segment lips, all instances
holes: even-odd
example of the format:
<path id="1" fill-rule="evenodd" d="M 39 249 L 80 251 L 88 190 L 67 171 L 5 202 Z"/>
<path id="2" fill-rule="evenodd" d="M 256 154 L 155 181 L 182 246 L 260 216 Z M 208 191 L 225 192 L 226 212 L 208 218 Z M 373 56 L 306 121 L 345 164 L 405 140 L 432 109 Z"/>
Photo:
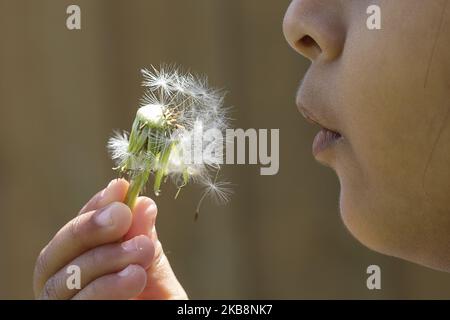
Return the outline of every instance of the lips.
<path id="1" fill-rule="evenodd" d="M 320 153 L 326 149 L 330 148 L 342 137 L 339 133 L 323 128 L 317 133 L 317 134 L 314 139 L 312 148 L 312 152 L 315 157 Z"/>
<path id="2" fill-rule="evenodd" d="M 318 125 L 321 129 L 317 134 L 314 139 L 312 148 L 312 152 L 315 157 L 323 151 L 335 145 L 342 137 L 342 136 L 337 130 L 331 129 L 327 127 L 317 120 L 317 118 L 307 109 L 303 105 L 299 104 L 298 108 L 300 112 L 307 121 L 313 124 Z"/>

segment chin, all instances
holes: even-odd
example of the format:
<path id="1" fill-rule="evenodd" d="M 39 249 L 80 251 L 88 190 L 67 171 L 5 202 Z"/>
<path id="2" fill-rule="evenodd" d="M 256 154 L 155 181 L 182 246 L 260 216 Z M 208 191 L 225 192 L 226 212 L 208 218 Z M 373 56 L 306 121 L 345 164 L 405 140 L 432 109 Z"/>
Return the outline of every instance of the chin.
<path id="1" fill-rule="evenodd" d="M 389 236 L 389 227 L 382 223 L 384 214 L 382 210 L 370 206 L 370 202 L 364 195 L 360 194 L 361 189 L 357 189 L 358 193 L 349 188 L 345 188 L 341 182 L 341 187 L 339 201 L 340 216 L 346 228 L 354 238 L 366 247 L 370 249 L 386 255 L 395 256 L 399 253 L 396 247 L 400 244 L 396 238 Z"/>
<path id="2" fill-rule="evenodd" d="M 343 223 L 352 236 L 363 245 L 368 248 L 379 253 L 404 260 L 439 271 L 450 272 L 450 251 L 446 245 L 442 242 L 450 241 L 450 236 L 439 235 L 432 231 L 422 225 L 417 229 L 417 223 L 400 223 L 396 224 L 399 220 L 395 218 L 394 212 L 396 212 L 395 208 L 383 208 L 370 206 L 370 201 L 365 199 L 365 197 L 356 197 L 357 193 L 355 194 L 341 185 L 339 204 L 340 213 Z M 385 216 L 387 211 L 390 216 Z M 396 214 L 407 214 L 402 212 Z"/>

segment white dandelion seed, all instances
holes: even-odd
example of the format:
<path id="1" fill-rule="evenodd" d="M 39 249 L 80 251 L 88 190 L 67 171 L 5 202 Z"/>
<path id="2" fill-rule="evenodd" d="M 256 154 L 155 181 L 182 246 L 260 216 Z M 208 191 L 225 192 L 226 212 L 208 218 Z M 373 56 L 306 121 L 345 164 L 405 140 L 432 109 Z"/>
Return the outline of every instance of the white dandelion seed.
<path id="1" fill-rule="evenodd" d="M 111 157 L 115 162 L 117 166 L 121 166 L 124 162 L 130 155 L 128 151 L 129 142 L 128 139 L 128 133 L 124 132 L 115 131 L 112 137 L 109 139 L 107 147 L 110 151 Z"/>
<path id="2" fill-rule="evenodd" d="M 170 74 L 170 71 L 163 67 L 159 70 L 152 66 L 153 72 L 146 69 L 142 69 L 141 72 L 144 78 L 142 85 L 151 89 L 161 89 L 169 91 L 176 77 L 176 72 Z"/>
<path id="3" fill-rule="evenodd" d="M 204 200 L 208 197 L 212 199 L 216 204 L 222 205 L 228 202 L 233 192 L 231 183 L 226 181 L 222 181 L 218 180 L 218 175 L 219 171 L 217 170 L 213 180 L 209 175 L 203 177 L 202 181 L 203 189 L 204 189 L 203 194 L 197 206 L 196 211 L 195 219 L 197 219 L 199 215 L 201 206 Z"/>

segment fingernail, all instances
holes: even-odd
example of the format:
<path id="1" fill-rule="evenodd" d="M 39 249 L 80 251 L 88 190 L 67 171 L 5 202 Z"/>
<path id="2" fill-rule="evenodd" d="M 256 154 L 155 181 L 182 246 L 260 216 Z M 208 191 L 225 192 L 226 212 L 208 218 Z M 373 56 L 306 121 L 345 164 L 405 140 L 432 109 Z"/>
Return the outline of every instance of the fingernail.
<path id="1" fill-rule="evenodd" d="M 145 212 L 146 216 L 149 216 L 151 220 L 150 227 L 150 229 L 148 233 L 148 236 L 152 239 L 154 238 L 155 230 L 156 216 L 157 208 L 155 203 L 153 201 L 147 208 Z"/>
<path id="2" fill-rule="evenodd" d="M 132 239 L 122 243 L 121 246 L 125 251 L 130 252 L 135 251 L 139 251 L 143 250 L 143 242 L 141 241 L 144 241 L 141 236 L 139 236 Z"/>
<path id="3" fill-rule="evenodd" d="M 106 188 L 107 189 L 116 183 L 118 183 L 116 182 L 120 179 L 112 179 L 114 180 L 110 181 Z"/>
<path id="4" fill-rule="evenodd" d="M 100 212 L 97 213 L 95 217 L 95 220 L 98 225 L 102 227 L 105 227 L 113 225 L 112 212 L 112 210 L 111 210 L 114 205 L 113 203 L 112 205 L 110 205 L 101 209 Z"/>
<path id="5" fill-rule="evenodd" d="M 157 209 L 156 204 L 153 202 L 147 207 L 146 211 L 146 215 L 153 215 Z"/>
<path id="6" fill-rule="evenodd" d="M 150 232 L 149 232 L 148 236 L 152 241 L 155 247 L 156 247 L 156 243 L 158 239 L 156 229 L 154 224 L 153 226 Z"/>
<path id="7" fill-rule="evenodd" d="M 134 273 L 136 269 L 135 265 L 130 265 L 121 271 L 116 274 L 121 277 L 125 277 L 130 275 Z"/>

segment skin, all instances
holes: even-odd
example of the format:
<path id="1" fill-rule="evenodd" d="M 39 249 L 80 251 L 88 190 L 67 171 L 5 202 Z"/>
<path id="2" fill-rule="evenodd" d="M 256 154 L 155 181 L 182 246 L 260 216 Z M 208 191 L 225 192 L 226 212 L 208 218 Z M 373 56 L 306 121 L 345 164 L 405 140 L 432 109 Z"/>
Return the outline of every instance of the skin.
<path id="1" fill-rule="evenodd" d="M 343 221 L 350 232 L 366 246 L 382 253 L 398 257 L 440 270 L 450 271 L 450 99 L 450 21 L 450 4 L 448 0 L 293 0 L 286 13 L 283 25 L 285 37 L 292 48 L 312 62 L 302 82 L 297 101 L 300 109 L 308 112 L 323 126 L 338 132 L 343 136 L 336 144 L 316 155 L 316 160 L 335 170 L 340 182 L 340 210 Z M 368 30 L 366 9 L 373 4 L 381 6 L 382 30 Z"/>
<path id="2" fill-rule="evenodd" d="M 127 181 L 120 179 L 112 181 L 106 188 L 95 195 L 81 210 L 78 215 L 61 228 L 40 254 L 36 263 L 34 275 L 34 290 L 36 298 L 41 299 L 187 299 L 187 295 L 177 280 L 165 255 L 155 229 L 157 210 L 155 203 L 150 198 L 139 197 L 132 211 L 123 202 L 129 185 Z M 78 265 L 81 271 L 81 289 L 69 290 L 65 283 L 69 275 L 66 271 L 69 265 Z"/>
<path id="3" fill-rule="evenodd" d="M 450 4 L 442 0 L 293 0 L 287 11 L 283 25 L 284 34 L 288 42 L 298 53 L 311 60 L 311 65 L 302 82 L 297 101 L 302 112 L 306 111 L 320 124 L 341 134 L 342 138 L 331 147 L 315 155 L 317 160 L 335 171 L 340 181 L 340 212 L 345 225 L 358 240 L 372 249 L 434 268 L 450 272 L 450 146 L 450 36 Z M 78 216 L 61 229 L 39 255 L 35 270 L 34 287 L 37 298 L 48 299 L 185 299 L 187 295 L 176 278 L 157 238 L 155 229 L 156 207 L 151 199 L 140 196 L 133 213 L 122 203 L 129 184 L 123 180 L 116 180 L 87 203 Z M 66 267 L 72 263 L 81 266 L 84 277 L 81 290 L 69 290 L 65 289 Z M 367 7 L 373 4 L 380 5 L 382 12 L 382 30 L 371 31 L 366 28 Z M 112 212 L 114 225 L 101 227 L 95 220 L 101 210 Z M 137 240 L 141 250 L 129 252 L 123 249 L 120 244 L 129 239 Z M 127 272 L 118 273 L 128 267 Z"/>

